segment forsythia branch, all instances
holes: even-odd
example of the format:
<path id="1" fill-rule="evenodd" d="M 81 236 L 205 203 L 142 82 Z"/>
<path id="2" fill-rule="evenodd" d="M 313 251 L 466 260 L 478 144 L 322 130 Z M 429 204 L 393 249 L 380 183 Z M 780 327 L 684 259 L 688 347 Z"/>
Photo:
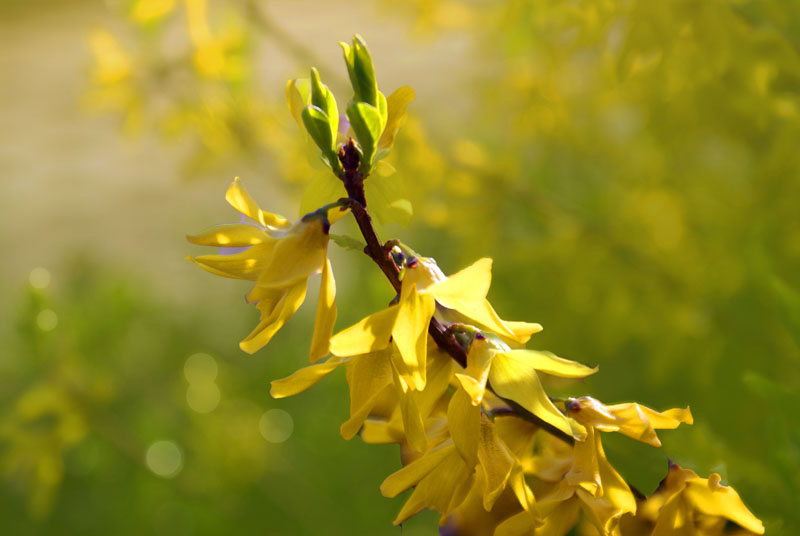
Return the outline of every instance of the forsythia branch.
<path id="1" fill-rule="evenodd" d="M 368 177 L 359 171 L 360 154 L 352 138 L 340 149 L 338 154 L 343 170 L 339 177 L 342 181 L 349 196 L 348 203 L 366 243 L 365 252 L 381 269 L 396 292 L 401 290 L 400 270 L 390 254 L 390 246 L 381 244 L 367 210 L 364 192 L 364 180 Z M 440 349 L 451 357 L 462 367 L 468 366 L 466 352 L 451 333 L 447 333 L 445 329 L 436 318 L 431 318 L 428 331 Z M 572 437 L 528 411 L 515 401 L 497 396 L 507 403 L 513 414 L 540 427 L 570 445 L 575 444 Z M 489 384 L 487 389 L 492 390 Z"/>

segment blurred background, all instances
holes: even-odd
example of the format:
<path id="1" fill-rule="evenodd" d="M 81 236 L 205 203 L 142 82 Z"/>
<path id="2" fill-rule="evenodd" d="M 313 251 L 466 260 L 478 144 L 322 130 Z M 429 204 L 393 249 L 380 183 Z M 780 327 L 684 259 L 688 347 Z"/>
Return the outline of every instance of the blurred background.
<path id="1" fill-rule="evenodd" d="M 541 322 L 546 329 L 529 345 L 600 367 L 600 373 L 583 384 L 551 385 L 552 392 L 595 396 L 608 403 L 634 400 L 658 409 L 691 405 L 696 425 L 663 433 L 664 449 L 654 449 L 614 435 L 604 436 L 609 457 L 629 482 L 649 494 L 666 473 L 667 456 L 699 473 L 720 472 L 774 535 L 800 532 L 800 223 L 800 2 L 783 0 L 562 1 L 558 0 L 253 1 L 177 0 L 0 0 L 0 237 L 0 523 L 4 534 L 251 534 L 435 534 L 436 514 L 424 513 L 400 528 L 390 526 L 403 501 L 384 499 L 377 485 L 399 466 L 398 448 L 343 441 L 337 433 L 349 407 L 344 376 L 338 373 L 300 397 L 274 401 L 267 384 L 306 364 L 314 307 L 307 304 L 266 349 L 251 357 L 236 346 L 257 322 L 257 311 L 242 299 L 249 285 L 210 276 L 183 257 L 200 252 L 184 236 L 237 217 L 222 197 L 233 176 L 239 176 L 263 207 L 296 219 L 321 168 L 285 106 L 284 83 L 316 65 L 342 105 L 350 98 L 338 41 L 360 32 L 370 45 L 383 93 L 411 84 L 418 94 L 389 161 L 398 169 L 387 195 L 412 201 L 414 216 L 401 211 L 381 223 L 381 238 L 399 238 L 452 273 L 484 255 L 495 259 L 491 299 L 502 317 Z M 390 287 L 361 254 L 332 247 L 341 329 L 391 300 Z"/>

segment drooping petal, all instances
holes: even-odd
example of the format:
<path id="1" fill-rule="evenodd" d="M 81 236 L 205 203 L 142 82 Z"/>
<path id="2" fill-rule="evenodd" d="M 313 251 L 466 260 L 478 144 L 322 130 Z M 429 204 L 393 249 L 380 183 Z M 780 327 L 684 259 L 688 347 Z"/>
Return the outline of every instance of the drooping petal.
<path id="1" fill-rule="evenodd" d="M 251 354 L 265 346 L 277 332 L 301 306 L 306 295 L 307 285 L 307 280 L 301 280 L 289 287 L 278 289 L 268 289 L 269 299 L 263 299 L 258 302 L 257 306 L 261 312 L 261 320 L 254 330 L 240 343 L 240 348 L 244 351 Z"/>
<path id="2" fill-rule="evenodd" d="M 463 374 L 458 373 L 455 375 L 465 390 L 470 396 L 473 405 L 479 405 L 482 401 L 485 391 L 493 358 L 497 351 L 490 345 L 488 340 L 479 338 L 475 338 L 470 346 L 467 356 L 467 366 Z"/>
<path id="3" fill-rule="evenodd" d="M 468 471 L 461 457 L 451 443 L 446 449 L 446 455 L 442 457 L 434 468 L 417 483 L 413 492 L 394 521 L 395 526 L 401 523 L 424 508 L 428 508 L 438 511 L 443 519 L 465 499 L 469 489 L 472 472 Z"/>
<path id="4" fill-rule="evenodd" d="M 647 407 L 634 403 L 628 403 L 609 406 L 609 411 L 618 419 L 618 431 L 632 438 L 659 448 L 661 443 L 655 431 L 657 429 L 673 429 L 678 427 L 681 423 L 692 424 L 693 420 L 689 407 L 684 409 L 676 408 L 662 412 L 658 412 Z"/>
<path id="5" fill-rule="evenodd" d="M 720 476 L 714 472 L 708 479 L 701 478 L 696 475 L 687 479 L 685 493 L 687 500 L 701 512 L 707 515 L 722 517 L 730 520 L 751 532 L 763 535 L 765 530 L 762 522 L 753 515 L 744 504 L 736 491 L 731 487 L 722 485 Z"/>
<path id="6" fill-rule="evenodd" d="M 584 490 L 593 496 L 597 497 L 602 495 L 602 484 L 598 459 L 597 445 L 598 433 L 591 427 L 587 427 L 587 433 L 586 438 L 582 441 L 577 441 L 574 446 L 573 463 L 569 471 L 564 477 L 564 481 L 572 487 L 579 488 Z"/>
<path id="7" fill-rule="evenodd" d="M 256 281 L 263 270 L 271 260 L 274 245 L 270 243 L 261 243 L 253 246 L 242 252 L 230 255 L 203 255 L 186 258 L 207 271 L 216 275 L 236 279 Z"/>
<path id="8" fill-rule="evenodd" d="M 385 388 L 392 384 L 391 347 L 387 347 L 386 349 L 354 357 L 347 367 L 347 379 L 350 390 L 350 418 L 340 426 L 340 433 L 344 439 L 352 439 L 358 432 Z"/>
<path id="9" fill-rule="evenodd" d="M 288 397 L 303 392 L 320 381 L 334 370 L 340 365 L 351 359 L 334 356 L 324 362 L 312 365 L 298 370 L 286 378 L 272 381 L 270 393 L 272 397 L 278 399 Z"/>
<path id="10" fill-rule="evenodd" d="M 464 389 L 457 389 L 450 400 L 447 412 L 447 421 L 450 435 L 457 450 L 466 464 L 468 468 L 474 468 L 478 463 L 478 446 L 481 439 L 481 408 L 471 404 L 471 399 Z"/>
<path id="11" fill-rule="evenodd" d="M 434 311 L 435 305 L 433 298 L 429 296 L 418 292 L 416 286 L 412 284 L 409 289 L 401 293 L 397 316 L 392 331 L 393 340 L 396 344 L 405 369 L 399 371 L 406 381 L 416 390 L 424 389 L 426 381 L 426 371 L 428 328 L 429 323 Z"/>
<path id="12" fill-rule="evenodd" d="M 265 226 L 280 229 L 289 227 L 291 223 L 281 216 L 268 212 L 262 211 L 247 191 L 242 185 L 237 176 L 226 192 L 226 199 L 230 205 L 241 213 L 249 217 Z"/>
<path id="13" fill-rule="evenodd" d="M 274 243 L 277 239 L 272 237 L 264 230 L 255 225 L 244 223 L 237 224 L 227 224 L 217 225 L 208 230 L 196 235 L 187 235 L 187 240 L 193 244 L 217 247 L 239 247 L 250 246 L 267 242 Z"/>
<path id="14" fill-rule="evenodd" d="M 428 442 L 422 417 L 420 413 L 417 401 L 420 392 L 411 389 L 403 378 L 398 375 L 398 371 L 395 369 L 394 379 L 399 399 L 400 412 L 407 444 L 413 450 L 417 452 L 425 452 Z"/>
<path id="15" fill-rule="evenodd" d="M 352 326 L 334 335 L 330 341 L 330 350 L 334 355 L 345 356 L 350 356 L 368 353 L 383 349 L 389 345 L 393 327 L 397 316 L 398 306 L 392 306 L 388 308 L 368 316 Z"/>
<path id="16" fill-rule="evenodd" d="M 381 485 L 380 490 L 384 497 L 392 498 L 398 495 L 407 489 L 416 485 L 436 467 L 449 455 L 455 451 L 452 442 L 447 441 L 425 453 L 424 455 L 387 477 Z"/>
<path id="17" fill-rule="evenodd" d="M 505 325 L 517 336 L 512 339 L 517 342 L 523 344 L 527 343 L 531 336 L 542 331 L 543 327 L 538 323 L 532 323 L 517 321 L 510 321 L 504 320 Z"/>
<path id="18" fill-rule="evenodd" d="M 599 433 L 596 438 L 598 467 L 603 489 L 603 495 L 605 499 L 619 509 L 622 514 L 629 513 L 633 514 L 637 511 L 637 506 L 635 498 L 629 486 L 607 459 L 602 445 L 603 444 Z"/>
<path id="19" fill-rule="evenodd" d="M 508 351 L 504 354 L 524 363 L 540 372 L 566 378 L 583 378 L 596 373 L 599 367 L 589 367 L 580 363 L 559 357 L 549 352 L 522 349 Z"/>
<path id="20" fill-rule="evenodd" d="M 491 273 L 492 259 L 484 258 L 442 281 L 430 286 L 427 290 L 442 306 L 455 310 L 493 332 L 512 339 L 517 340 L 518 336 L 506 326 L 486 299 L 491 282 Z"/>
<path id="21" fill-rule="evenodd" d="M 577 427 L 576 435 L 573 431 L 574 426 L 567 417 L 562 414 L 550 400 L 543 388 L 535 370 L 524 361 L 519 360 L 507 354 L 496 354 L 493 360 L 489 376 L 489 380 L 495 393 L 504 398 L 510 398 L 541 419 L 567 434 L 575 436 L 578 440 L 582 434 L 581 427 Z"/>
<path id="22" fill-rule="evenodd" d="M 273 287 L 289 285 L 301 278 L 306 278 L 315 273 L 319 273 L 325 264 L 328 239 L 326 224 L 319 218 L 314 218 L 307 221 L 298 222 L 283 238 L 276 243 L 268 264 L 265 265 L 256 282 L 257 286 Z"/>
<path id="23" fill-rule="evenodd" d="M 505 488 L 508 479 L 515 464 L 514 458 L 506 446 L 500 441 L 495 432 L 494 425 L 485 415 L 481 415 L 480 424 L 480 431 L 478 447 L 478 457 L 485 479 L 485 488 L 483 498 L 483 505 L 485 510 L 491 510 L 495 502 Z"/>
<path id="24" fill-rule="evenodd" d="M 329 351 L 330 342 L 337 314 L 335 299 L 336 288 L 331 266 L 330 260 L 326 259 L 323 268 L 315 321 L 315 326 L 312 338 L 310 354 L 310 359 L 312 363 L 327 355 Z"/>

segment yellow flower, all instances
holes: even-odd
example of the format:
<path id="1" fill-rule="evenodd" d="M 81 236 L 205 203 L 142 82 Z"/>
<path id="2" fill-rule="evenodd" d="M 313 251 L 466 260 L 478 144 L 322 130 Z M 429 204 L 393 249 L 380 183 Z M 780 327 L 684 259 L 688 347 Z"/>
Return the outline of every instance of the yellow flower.
<path id="1" fill-rule="evenodd" d="M 597 368 L 588 367 L 579 363 L 558 357 L 550 353 L 524 349 L 512 349 L 502 341 L 490 339 L 479 333 L 474 336 L 467 355 L 467 366 L 463 373 L 455 374 L 466 392 L 470 395 L 473 405 L 479 405 L 483 399 L 488 383 L 496 394 L 504 398 L 513 400 L 544 421 L 565 433 L 581 439 L 586 434 L 583 426 L 566 416 L 552 403 L 540 382 L 537 371 L 566 378 L 583 378 L 596 372 Z"/>
<path id="2" fill-rule="evenodd" d="M 430 373 L 426 387 L 423 391 L 413 391 L 402 381 L 393 365 L 392 353 L 397 350 L 392 345 L 383 349 L 355 356 L 340 357 L 335 355 L 324 361 L 299 370 L 288 377 L 271 382 L 271 395 L 275 398 L 282 398 L 298 394 L 314 385 L 341 365 L 345 366 L 350 392 L 350 418 L 341 425 L 340 432 L 344 439 L 351 439 L 364 427 L 363 440 L 372 443 L 404 443 L 417 452 L 426 451 L 431 438 L 426 430 L 426 422 L 436 409 L 437 404 L 447 391 L 453 367 L 453 361 L 435 347 L 430 348 L 427 367 Z"/>
<path id="3" fill-rule="evenodd" d="M 466 393 L 461 388 L 453 395 L 448 408 L 448 425 L 451 436 L 423 455 L 388 477 L 381 486 L 381 492 L 388 497 L 394 497 L 409 488 L 415 488 L 393 523 L 398 524 L 425 508 L 433 509 L 441 514 L 440 524 L 444 524 L 451 513 L 462 504 L 471 492 L 480 494 L 484 510 L 490 511 L 506 486 L 510 485 L 516 494 L 532 501 L 532 494 L 524 483 L 521 470 L 513 454 L 498 436 L 493 422 L 477 408 L 473 408 Z"/>
<path id="4" fill-rule="evenodd" d="M 654 494 L 642 503 L 636 517 L 647 522 L 652 528 L 652 536 L 664 536 L 680 534 L 690 536 L 708 536 L 734 533 L 725 525 L 729 521 L 736 524 L 750 534 L 764 534 L 764 525 L 746 507 L 737 493 L 733 488 L 720 484 L 721 478 L 718 474 L 713 474 L 707 479 L 701 478 L 691 470 L 684 469 L 674 463 L 670 465 L 668 474 Z"/>
<path id="5" fill-rule="evenodd" d="M 305 299 L 308 277 L 321 271 L 322 279 L 317 308 L 316 323 L 311 345 L 310 357 L 313 362 L 327 354 L 330 337 L 336 317 L 335 296 L 335 284 L 327 252 L 329 225 L 345 213 L 339 208 L 323 209 L 305 216 L 293 225 L 283 217 L 261 210 L 236 177 L 226 193 L 226 200 L 243 215 L 243 223 L 218 225 L 203 233 L 188 237 L 189 241 L 196 244 L 243 250 L 233 254 L 203 255 L 188 259 L 209 272 L 226 277 L 255 281 L 255 285 L 247 296 L 247 301 L 257 307 L 261 314 L 260 324 L 240 343 L 241 349 L 252 354 L 267 344 L 274 335 L 298 309 Z M 255 223 L 244 223 L 244 216 L 252 219 Z"/>
<path id="6" fill-rule="evenodd" d="M 506 322 L 500 319 L 486 298 L 491 280 L 491 259 L 481 259 L 469 267 L 449 277 L 445 277 L 433 259 L 415 258 L 408 265 L 405 271 L 398 303 L 365 318 L 356 324 L 335 335 L 331 340 L 331 352 L 338 356 L 352 356 L 381 350 L 393 343 L 397 348 L 395 364 L 402 380 L 412 389 L 423 390 L 426 382 L 426 354 L 428 343 L 428 326 L 435 313 L 447 322 L 465 322 L 518 343 L 526 343 L 531 334 L 541 330 L 541 325 L 518 322 Z"/>

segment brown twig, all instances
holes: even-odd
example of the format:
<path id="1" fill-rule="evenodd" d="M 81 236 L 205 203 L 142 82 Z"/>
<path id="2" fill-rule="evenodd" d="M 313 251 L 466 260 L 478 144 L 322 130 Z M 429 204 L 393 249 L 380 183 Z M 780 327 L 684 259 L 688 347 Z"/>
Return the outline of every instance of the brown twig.
<path id="1" fill-rule="evenodd" d="M 343 172 L 339 177 L 342 181 L 349 197 L 349 205 L 367 245 L 364 251 L 381 269 L 397 293 L 401 292 L 400 270 L 390 253 L 390 248 L 382 245 L 372 224 L 371 217 L 367 211 L 364 190 L 364 181 L 367 177 L 358 171 L 361 155 L 352 138 L 339 150 L 339 158 L 342 164 Z M 467 357 L 464 349 L 436 318 L 431 318 L 428 331 L 439 348 L 464 368 L 467 364 Z M 558 438 L 570 444 L 575 444 L 571 435 L 567 434 L 533 414 L 515 401 L 494 394 L 507 404 L 514 415 L 538 426 Z M 491 386 L 487 383 L 487 389 L 492 390 Z"/>

